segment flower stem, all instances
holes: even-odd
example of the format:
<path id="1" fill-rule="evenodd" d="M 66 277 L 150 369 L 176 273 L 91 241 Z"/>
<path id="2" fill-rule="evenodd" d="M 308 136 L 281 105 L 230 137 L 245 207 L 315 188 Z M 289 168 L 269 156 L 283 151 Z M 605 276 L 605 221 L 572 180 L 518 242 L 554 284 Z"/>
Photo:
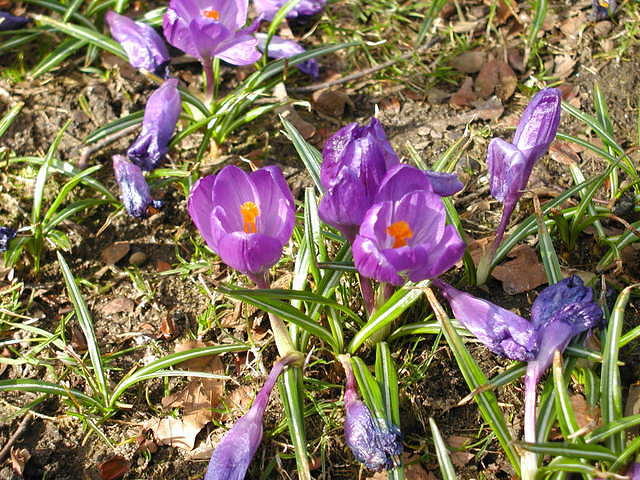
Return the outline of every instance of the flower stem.
<path id="1" fill-rule="evenodd" d="M 364 303 L 364 306 L 368 317 L 370 317 L 373 312 L 375 308 L 375 294 L 372 283 L 370 279 L 358 273 L 360 288 Z"/>
<path id="2" fill-rule="evenodd" d="M 487 280 L 490 273 L 493 260 L 498 247 L 499 247 L 502 242 L 511 214 L 512 214 L 516 204 L 515 202 L 509 202 L 504 204 L 502 216 L 493 241 L 488 251 L 482 257 L 478 265 L 476 275 L 476 281 L 477 285 L 483 285 Z"/>
<path id="3" fill-rule="evenodd" d="M 205 74 L 205 101 L 208 105 L 213 99 L 215 94 L 215 83 L 216 85 L 215 77 L 213 69 L 213 62 L 211 58 L 205 58 L 202 62 L 203 70 Z"/>
<path id="4" fill-rule="evenodd" d="M 524 410 L 524 438 L 525 442 L 532 443 L 536 443 L 536 389 L 539 377 L 538 365 L 536 361 L 528 363 L 527 370 L 524 382 L 525 389 Z M 521 460 L 521 472 L 523 480 L 534 480 L 537 469 L 537 455 L 533 452 L 525 452 Z"/>

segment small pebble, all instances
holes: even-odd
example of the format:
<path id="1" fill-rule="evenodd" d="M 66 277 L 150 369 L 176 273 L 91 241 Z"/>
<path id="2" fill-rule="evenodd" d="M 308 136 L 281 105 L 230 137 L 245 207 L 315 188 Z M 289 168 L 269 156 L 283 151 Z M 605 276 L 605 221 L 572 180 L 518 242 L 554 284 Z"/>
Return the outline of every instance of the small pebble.
<path id="1" fill-rule="evenodd" d="M 129 260 L 130 265 L 139 266 L 145 263 L 148 257 L 147 256 L 144 252 L 138 252 L 133 253 L 130 257 Z"/>

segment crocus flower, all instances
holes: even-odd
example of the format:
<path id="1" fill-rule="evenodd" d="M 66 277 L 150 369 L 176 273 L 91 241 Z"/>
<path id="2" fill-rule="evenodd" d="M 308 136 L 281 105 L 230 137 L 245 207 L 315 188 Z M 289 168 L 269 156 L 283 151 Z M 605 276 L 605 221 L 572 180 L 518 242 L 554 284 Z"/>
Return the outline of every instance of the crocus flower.
<path id="1" fill-rule="evenodd" d="M 286 18 L 296 18 L 300 16 L 308 16 L 317 14 L 323 9 L 326 3 L 326 0 L 301 0 L 287 13 Z M 287 3 L 287 0 L 254 0 L 254 4 L 257 11 L 265 20 L 272 20 L 275 15 L 282 6 Z"/>
<path id="2" fill-rule="evenodd" d="M 617 4 L 616 0 L 593 0 L 593 18 L 597 21 L 604 20 L 608 18 L 614 14 L 617 8 Z"/>
<path id="3" fill-rule="evenodd" d="M 487 163 L 490 180 L 491 194 L 504 205 L 501 221 L 496 232 L 496 236 L 490 251 L 482 260 L 478 270 L 478 280 L 481 285 L 486 280 L 493 256 L 503 237 L 510 217 L 527 184 L 534 165 L 547 151 L 555 137 L 559 125 L 561 109 L 561 92 L 554 88 L 547 88 L 538 92 L 531 100 L 524 112 L 515 133 L 512 144 L 499 138 L 494 138 L 488 146 Z"/>
<path id="4" fill-rule="evenodd" d="M 423 190 L 417 190 L 403 196 L 400 200 L 390 200 L 377 203 L 368 210 L 353 245 L 353 256 L 355 265 L 361 275 L 398 286 L 402 284 L 408 279 L 414 282 L 438 276 L 453 266 L 461 257 L 466 247 L 453 225 L 445 225 L 446 213 L 440 196 Z"/>
<path id="5" fill-rule="evenodd" d="M 127 55 L 130 63 L 134 68 L 145 70 L 165 79 L 168 74 L 167 70 L 170 58 L 166 45 L 158 33 L 150 26 L 142 22 L 136 21 L 112 11 L 108 11 L 104 18 L 109 26 L 112 37 L 121 44 Z"/>
<path id="6" fill-rule="evenodd" d="M 9 243 L 12 239 L 16 237 L 17 231 L 10 227 L 2 226 L 0 229 L 0 252 L 3 252 L 7 250 Z"/>
<path id="7" fill-rule="evenodd" d="M 344 430 L 346 443 L 349 447 L 357 460 L 364 464 L 370 470 L 377 471 L 393 468 L 397 461 L 397 457 L 402 453 L 402 447 L 399 428 L 394 425 L 390 425 L 383 419 L 374 418 L 367 406 L 360 399 L 357 392 L 356 383 L 349 357 L 342 354 L 339 359 L 345 371 L 346 383 L 344 396 L 345 416 Z"/>
<path id="8" fill-rule="evenodd" d="M 247 469 L 261 442 L 263 433 L 263 418 L 270 394 L 277 379 L 287 365 L 300 361 L 300 354 L 295 355 L 288 355 L 275 363 L 263 386 L 257 395 L 249 411 L 235 423 L 233 427 L 227 432 L 213 452 L 204 480 L 244 480 Z"/>
<path id="9" fill-rule="evenodd" d="M 268 56 L 275 59 L 288 58 L 301 53 L 306 52 L 304 48 L 296 42 L 292 40 L 288 40 L 277 36 L 273 36 L 270 41 L 268 49 Z M 296 65 L 298 69 L 314 78 L 318 78 L 319 74 L 319 65 L 316 59 L 310 59 Z M 256 33 L 255 36 L 258 41 L 258 47 L 261 51 L 265 51 L 266 42 L 268 35 L 261 33 Z"/>
<path id="10" fill-rule="evenodd" d="M 257 22 L 249 28 L 243 28 L 247 20 L 248 0 L 171 0 L 163 21 L 164 36 L 170 44 L 190 55 L 199 59 L 207 69 L 213 57 L 217 57 L 229 63 L 236 65 L 248 65 L 256 62 L 260 57 L 260 53 L 256 48 L 257 40 L 251 35 L 258 26 Z"/>
<path id="11" fill-rule="evenodd" d="M 198 181 L 191 191 L 188 202 L 188 212 L 210 248 L 219 255 L 225 263 L 247 275 L 260 284 L 265 272 L 280 259 L 283 246 L 287 243 L 292 233 L 295 220 L 294 200 L 280 169 L 274 166 L 262 168 L 249 174 L 234 166 L 226 166 L 218 174 L 204 177 Z"/>
<path id="12" fill-rule="evenodd" d="M 155 169 L 164 158 L 168 151 L 169 142 L 174 132 L 181 109 L 181 103 L 177 79 L 168 79 L 149 97 L 145 109 L 141 133 L 127 151 L 128 158 L 144 170 L 149 171 Z"/>
<path id="13" fill-rule="evenodd" d="M 116 180 L 120 188 L 121 198 L 127 212 L 132 216 L 138 218 L 144 218 L 148 216 L 148 210 L 150 206 L 159 209 L 163 203 L 152 199 L 149 188 L 141 169 L 136 165 L 130 162 L 123 155 L 113 155 L 113 164 Z"/>
<path id="14" fill-rule="evenodd" d="M 5 31 L 19 29 L 31 20 L 28 17 L 16 16 L 9 14 L 8 12 L 0 11 L 0 31 Z"/>

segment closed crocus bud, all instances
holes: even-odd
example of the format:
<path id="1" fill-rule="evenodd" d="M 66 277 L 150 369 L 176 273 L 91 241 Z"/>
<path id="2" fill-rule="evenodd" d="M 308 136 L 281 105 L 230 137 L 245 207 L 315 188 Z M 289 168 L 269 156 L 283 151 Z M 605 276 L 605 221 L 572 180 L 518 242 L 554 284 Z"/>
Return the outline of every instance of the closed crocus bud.
<path id="1" fill-rule="evenodd" d="M 326 3 L 326 0 L 301 0 L 287 13 L 286 18 L 296 18 L 300 16 L 308 16 L 317 14 L 323 9 Z M 287 0 L 254 0 L 254 4 L 257 11 L 265 20 L 272 20 L 275 15 L 281 7 L 287 3 Z"/>
<path id="2" fill-rule="evenodd" d="M 12 15 L 7 12 L 0 11 L 0 31 L 6 31 L 19 29 L 29 22 L 31 20 L 27 17 L 17 16 Z"/>
<path id="3" fill-rule="evenodd" d="M 157 168 L 168 152 L 169 142 L 174 132 L 181 110 L 181 103 L 177 79 L 168 79 L 149 97 L 145 109 L 141 133 L 127 151 L 128 158 L 145 171 L 149 171 Z"/>
<path id="4" fill-rule="evenodd" d="M 385 201 L 377 203 L 368 210 L 353 244 L 353 256 L 355 265 L 362 276 L 399 286 L 409 280 L 415 282 L 438 276 L 453 266 L 461 257 L 466 247 L 453 225 L 446 225 L 446 213 L 441 199 L 438 195 L 423 190 L 419 190 L 407 194 L 397 201 Z"/>
<path id="5" fill-rule="evenodd" d="M 296 42 L 292 40 L 288 40 L 274 35 L 269 42 L 268 52 L 268 56 L 275 59 L 288 58 L 301 53 L 306 52 L 304 48 Z M 311 59 L 296 65 L 298 69 L 314 78 L 318 78 L 319 74 L 319 65 L 316 59 Z M 255 36 L 258 41 L 258 48 L 264 52 L 268 35 L 263 33 L 256 33 Z"/>
<path id="6" fill-rule="evenodd" d="M 188 212 L 210 248 L 219 255 L 226 264 L 246 274 L 259 284 L 265 283 L 262 279 L 266 271 L 280 259 L 283 247 L 290 239 L 295 221 L 295 210 L 293 196 L 279 168 L 273 166 L 262 168 L 249 174 L 234 166 L 226 166 L 216 175 L 207 176 L 199 180 L 192 189 L 188 202 Z"/>
<path id="7" fill-rule="evenodd" d="M 438 287 L 450 305 L 456 319 L 468 329 L 476 338 L 493 352 L 514 360 L 526 361 L 534 359 L 538 351 L 538 336 L 532 323 L 510 311 L 502 308 L 486 300 L 477 298 L 465 292 L 460 291 L 438 279 L 432 281 L 434 286 Z"/>
<path id="8" fill-rule="evenodd" d="M 16 237 L 17 232 L 14 228 L 2 226 L 0 229 L 0 252 L 5 252 L 8 248 L 9 242 Z"/>
<path id="9" fill-rule="evenodd" d="M 319 214 L 322 220 L 340 230 L 349 241 L 353 241 L 366 212 L 372 205 L 381 183 L 388 170 L 399 163 L 398 157 L 389 143 L 379 121 L 374 118 L 368 125 L 363 126 L 353 123 L 342 128 L 328 139 L 323 150 L 323 162 L 321 166 L 321 185 L 326 190 L 319 206 Z"/>
<path id="10" fill-rule="evenodd" d="M 357 391 L 356 383 L 349 357 L 342 354 L 339 359 L 345 371 L 346 383 L 344 396 L 345 416 L 344 430 L 346 443 L 349 447 L 357 460 L 364 464 L 369 470 L 378 471 L 391 468 L 397 463 L 397 458 L 402 452 L 403 448 L 401 442 L 399 429 L 394 425 L 388 425 L 385 420 L 374 418 L 367 406 L 360 400 Z"/>
<path id="11" fill-rule="evenodd" d="M 263 433 L 263 418 L 269 399 L 270 394 L 279 376 L 286 366 L 300 361 L 300 353 L 285 356 L 274 364 L 263 386 L 257 395 L 249 411 L 235 423 L 233 427 L 227 432 L 213 452 L 204 480 L 241 480 L 245 478 L 246 472 L 261 442 Z"/>
<path id="12" fill-rule="evenodd" d="M 112 37 L 119 42 L 127 54 L 130 63 L 134 68 L 141 69 L 153 73 L 159 77 L 166 78 L 168 74 L 167 69 L 170 58 L 166 45 L 158 33 L 150 26 L 144 23 L 136 21 L 112 11 L 108 11 L 104 18 L 109 26 Z"/>
<path id="13" fill-rule="evenodd" d="M 162 206 L 162 202 L 153 200 L 151 196 L 149 187 L 141 170 L 138 166 L 130 162 L 123 155 L 113 155 L 113 166 L 116 180 L 120 188 L 120 197 L 129 215 L 138 218 L 144 218 L 148 216 L 148 211 L 149 207 L 153 207 L 157 209 Z"/>
<path id="14" fill-rule="evenodd" d="M 258 22 L 247 28 L 243 28 L 247 20 L 248 0 L 171 0 L 163 21 L 164 36 L 170 44 L 205 63 L 210 62 L 212 58 L 216 57 L 235 65 L 247 65 L 255 63 L 261 56 L 256 47 L 257 41 L 252 34 L 258 26 Z"/>

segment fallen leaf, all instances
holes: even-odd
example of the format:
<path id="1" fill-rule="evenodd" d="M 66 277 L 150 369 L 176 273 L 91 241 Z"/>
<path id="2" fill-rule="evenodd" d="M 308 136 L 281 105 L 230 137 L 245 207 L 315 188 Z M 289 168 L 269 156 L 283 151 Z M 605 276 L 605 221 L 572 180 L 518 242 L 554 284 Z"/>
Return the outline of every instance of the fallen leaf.
<path id="1" fill-rule="evenodd" d="M 527 245 L 522 245 L 511 251 L 510 255 L 513 259 L 494 268 L 491 275 L 502 282 L 503 290 L 509 295 L 513 295 L 529 291 L 548 282 L 546 276 L 543 266 L 540 262 L 536 251 Z"/>
<path id="2" fill-rule="evenodd" d="M 16 475 L 22 477 L 24 472 L 24 468 L 29 459 L 30 459 L 31 455 L 27 449 L 21 449 L 12 447 L 10 451 L 10 457 L 11 465 L 12 469 Z"/>
<path id="3" fill-rule="evenodd" d="M 570 396 L 570 400 L 577 424 L 578 424 L 579 428 L 585 428 L 592 430 L 601 425 L 601 420 L 600 409 L 596 406 L 589 405 L 584 396 L 580 394 L 575 394 Z"/>
<path id="4" fill-rule="evenodd" d="M 130 462 L 123 457 L 119 456 L 115 456 L 100 464 L 99 464 L 98 468 L 100 473 L 101 480 L 115 480 L 122 477 L 129 471 L 130 467 Z"/>
<path id="5" fill-rule="evenodd" d="M 475 50 L 477 51 L 471 51 L 465 52 L 453 58 L 450 63 L 453 68 L 461 72 L 469 74 L 479 72 L 486 61 L 487 56 L 486 52 Z"/>
<path id="6" fill-rule="evenodd" d="M 156 260 L 155 264 L 156 270 L 156 272 L 160 273 L 163 272 L 170 270 L 172 268 L 170 263 L 163 260 Z"/>
<path id="7" fill-rule="evenodd" d="M 165 445 L 188 450 L 194 449 L 196 437 L 203 427 L 199 422 L 194 422 L 192 417 L 184 420 L 172 417 L 166 417 L 161 419 L 153 419 L 145 424 L 148 429 L 152 431 L 155 439 L 161 445 Z"/>
<path id="8" fill-rule="evenodd" d="M 350 103 L 350 99 L 345 93 L 335 90 L 318 90 L 312 94 L 312 101 L 315 111 L 333 118 L 341 118 L 344 113 L 346 105 Z"/>
<path id="9" fill-rule="evenodd" d="M 510 66 L 505 62 L 501 60 L 492 60 L 485 63 L 477 77 L 475 83 L 475 87 L 477 92 L 480 96 L 485 98 L 495 92 L 498 97 L 504 101 L 511 97 L 515 91 L 517 83 L 517 77 Z"/>
<path id="10" fill-rule="evenodd" d="M 555 68 L 554 69 L 554 76 L 555 76 L 561 79 L 565 79 L 571 75 L 577 62 L 577 60 L 572 57 L 568 55 L 562 55 L 554 57 Z"/>
<path id="11" fill-rule="evenodd" d="M 477 101 L 477 96 L 473 90 L 473 79 L 470 77 L 466 77 L 464 81 L 458 91 L 453 94 L 450 99 L 450 104 L 456 106 L 471 106 L 472 102 Z"/>
<path id="12" fill-rule="evenodd" d="M 86 338 L 82 330 L 79 325 L 73 324 L 71 328 L 71 345 L 76 353 L 85 353 L 88 349 Z"/>
<path id="13" fill-rule="evenodd" d="M 507 49 L 507 59 L 511 67 L 515 70 L 521 73 L 525 71 L 524 58 L 522 51 L 519 48 L 513 47 Z"/>
<path id="14" fill-rule="evenodd" d="M 103 262 L 108 265 L 113 265 L 124 258 L 130 251 L 130 247 L 129 243 L 125 242 L 116 242 L 103 249 L 101 253 L 101 258 Z"/>
<path id="15" fill-rule="evenodd" d="M 160 330 L 160 337 L 166 340 L 169 340 L 175 336 L 177 332 L 177 328 L 173 319 L 173 312 L 168 312 L 163 318 L 161 322 L 159 330 Z"/>
<path id="16" fill-rule="evenodd" d="M 447 438 L 446 443 L 453 449 L 450 453 L 450 457 L 453 463 L 456 467 L 461 468 L 468 464 L 475 455 L 463 450 L 467 445 L 471 443 L 471 438 L 463 436 L 458 436 L 454 435 Z"/>
<path id="17" fill-rule="evenodd" d="M 315 126 L 301 118 L 299 114 L 295 110 L 294 106 L 289 103 L 289 98 L 284 83 L 280 82 L 274 88 L 274 95 L 278 101 L 286 104 L 277 108 L 276 112 L 291 123 L 298 131 L 304 139 L 308 139 L 314 136 L 316 132 Z"/>
<path id="18" fill-rule="evenodd" d="M 485 101 L 478 100 L 472 103 L 476 108 L 470 112 L 465 113 L 468 117 L 468 121 L 470 121 L 474 118 L 478 118 L 486 120 L 496 120 L 501 116 L 504 111 L 504 107 L 499 98 L 494 96 Z"/>
<path id="19" fill-rule="evenodd" d="M 135 305 L 134 301 L 126 297 L 116 297 L 101 307 L 101 311 L 103 315 L 110 315 L 123 312 L 130 313 L 134 311 Z"/>

